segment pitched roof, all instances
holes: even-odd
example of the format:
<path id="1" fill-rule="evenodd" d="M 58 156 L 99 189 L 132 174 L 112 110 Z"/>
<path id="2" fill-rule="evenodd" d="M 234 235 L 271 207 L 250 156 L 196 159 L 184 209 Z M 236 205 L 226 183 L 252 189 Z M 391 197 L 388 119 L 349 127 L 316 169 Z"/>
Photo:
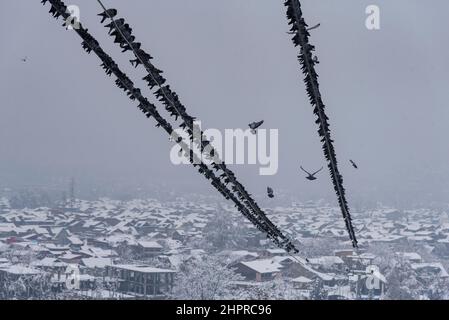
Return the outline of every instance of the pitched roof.
<path id="1" fill-rule="evenodd" d="M 120 269 L 128 270 L 137 272 L 148 273 L 174 273 L 175 271 L 167 269 L 164 269 L 156 268 L 146 265 L 112 265 L 112 267 Z"/>
<path id="2" fill-rule="evenodd" d="M 138 241 L 138 244 L 143 247 L 146 248 L 162 249 L 163 248 L 160 244 L 155 241 Z"/>
<path id="3" fill-rule="evenodd" d="M 109 265 L 111 265 L 111 259 L 109 258 L 83 258 L 81 261 L 85 266 L 92 269 L 95 268 L 104 268 Z"/>
<path id="4" fill-rule="evenodd" d="M 0 269 L 7 272 L 7 273 L 19 275 L 36 275 L 41 273 L 41 271 L 33 268 L 28 267 L 21 265 L 13 265 L 2 268 Z"/>
<path id="5" fill-rule="evenodd" d="M 292 282 L 297 283 L 310 283 L 314 281 L 306 277 L 301 276 L 291 280 Z"/>
<path id="6" fill-rule="evenodd" d="M 326 266 L 330 266 L 338 264 L 344 264 L 344 262 L 340 257 L 336 256 L 321 256 L 323 257 L 314 258 L 310 258 L 309 260 L 311 264 L 316 264 Z"/>
<path id="7" fill-rule="evenodd" d="M 262 274 L 265 273 L 272 273 L 279 272 L 282 267 L 282 265 L 272 259 L 265 259 L 263 260 L 257 260 L 245 262 L 241 262 L 241 264 L 257 272 Z"/>
<path id="8" fill-rule="evenodd" d="M 431 263 L 417 263 L 411 264 L 412 269 L 416 270 L 423 269 L 432 269 L 439 270 L 439 276 L 442 277 L 449 277 L 449 275 L 443 265 L 439 262 L 435 262 Z"/>

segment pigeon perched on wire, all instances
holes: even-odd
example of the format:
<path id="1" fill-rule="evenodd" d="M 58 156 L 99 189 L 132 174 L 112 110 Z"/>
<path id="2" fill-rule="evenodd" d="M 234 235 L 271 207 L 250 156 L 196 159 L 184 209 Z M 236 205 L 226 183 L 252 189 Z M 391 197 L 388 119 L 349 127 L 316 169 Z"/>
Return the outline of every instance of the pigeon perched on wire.
<path id="1" fill-rule="evenodd" d="M 125 52 L 129 50 L 130 51 L 136 51 L 141 48 L 141 43 L 137 42 L 138 43 L 132 43 L 131 46 L 127 44 L 124 46 L 122 52 Z"/>
<path id="2" fill-rule="evenodd" d="M 117 14 L 118 13 L 116 9 L 107 9 L 107 10 L 97 15 L 101 17 L 102 17 L 101 23 L 103 23 L 106 19 L 110 18 L 114 18 Z"/>
<path id="3" fill-rule="evenodd" d="M 309 31 L 319 28 L 321 24 L 319 23 L 311 27 L 307 28 L 307 31 Z"/>
<path id="4" fill-rule="evenodd" d="M 107 28 L 109 28 L 109 32 L 107 33 L 111 34 L 115 28 L 116 29 L 118 26 L 119 28 L 125 24 L 125 20 L 122 18 L 119 19 L 114 21 L 104 26 Z"/>

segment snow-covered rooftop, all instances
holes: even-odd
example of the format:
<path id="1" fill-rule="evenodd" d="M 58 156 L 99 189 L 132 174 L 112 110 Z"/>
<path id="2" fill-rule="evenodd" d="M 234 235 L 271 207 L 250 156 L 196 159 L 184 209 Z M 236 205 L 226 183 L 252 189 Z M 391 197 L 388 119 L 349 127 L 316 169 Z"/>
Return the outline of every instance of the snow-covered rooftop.
<path id="1" fill-rule="evenodd" d="M 314 281 L 306 277 L 302 276 L 299 277 L 295 278 L 291 280 L 292 282 L 297 283 L 310 283 Z"/>
<path id="2" fill-rule="evenodd" d="M 265 259 L 263 260 L 257 260 L 245 262 L 241 262 L 242 264 L 251 269 L 252 269 L 257 272 L 262 274 L 265 273 L 274 273 L 279 272 L 282 267 L 283 266 L 272 259 Z"/>
<path id="3" fill-rule="evenodd" d="M 2 270 L 10 274 L 21 275 L 36 275 L 41 273 L 41 271 L 33 268 L 21 265 L 11 265 L 4 268 L 1 268 L 0 270 Z"/>
<path id="4" fill-rule="evenodd" d="M 432 269 L 436 271 L 440 277 L 445 277 L 443 278 L 449 277 L 449 275 L 445 268 L 444 267 L 440 262 L 434 262 L 430 263 L 415 263 L 411 265 L 412 269 L 416 270 L 425 269 Z"/>
<path id="5" fill-rule="evenodd" d="M 112 267 L 120 269 L 128 270 L 137 272 L 146 273 L 174 273 L 175 271 L 167 269 L 164 269 L 156 268 L 146 265 L 132 265 L 130 264 L 126 265 L 122 264 L 124 265 L 112 265 Z"/>
<path id="6" fill-rule="evenodd" d="M 155 241 L 138 241 L 139 246 L 150 249 L 150 248 L 157 249 L 161 249 L 163 248 L 160 244 Z"/>

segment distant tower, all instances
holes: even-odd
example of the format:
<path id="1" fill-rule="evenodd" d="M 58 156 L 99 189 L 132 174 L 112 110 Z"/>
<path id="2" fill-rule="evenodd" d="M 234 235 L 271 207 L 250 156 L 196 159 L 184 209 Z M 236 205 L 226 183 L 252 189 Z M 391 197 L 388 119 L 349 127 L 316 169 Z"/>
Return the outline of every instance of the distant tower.
<path id="1" fill-rule="evenodd" d="M 62 192 L 61 203 L 61 208 L 64 208 L 65 209 L 67 205 L 67 195 L 65 191 Z"/>
<path id="2" fill-rule="evenodd" d="M 72 176 L 70 183 L 70 194 L 69 196 L 70 208 L 73 209 L 75 205 L 75 180 Z"/>

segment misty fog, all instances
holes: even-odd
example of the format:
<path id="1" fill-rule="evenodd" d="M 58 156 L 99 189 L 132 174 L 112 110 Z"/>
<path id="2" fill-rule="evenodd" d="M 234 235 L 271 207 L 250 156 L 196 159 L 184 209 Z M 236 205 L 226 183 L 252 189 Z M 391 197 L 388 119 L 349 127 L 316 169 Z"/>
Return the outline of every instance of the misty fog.
<path id="1" fill-rule="evenodd" d="M 317 67 L 324 102 L 327 108 L 338 159 L 350 202 L 376 201 L 397 204 L 444 202 L 449 194 L 449 149 L 446 145 L 446 127 L 449 120 L 448 98 L 449 44 L 447 40 L 449 2 L 434 0 L 427 5 L 415 0 L 378 1 L 352 0 L 306 0 L 301 2 L 309 26 L 321 22 L 321 27 L 313 31 L 311 38 L 321 63 Z M 38 0 L 0 1 L 0 33 L 3 41 L 0 54 L 0 187 L 65 186 L 73 176 L 85 194 L 95 189 L 101 194 L 116 185 L 125 190 L 148 186 L 159 186 L 179 192 L 192 191 L 215 195 L 215 191 L 189 166 L 173 166 L 168 155 L 173 144 L 141 113 L 100 69 L 98 57 L 83 53 L 78 35 L 56 25 Z M 177 92 L 190 114 L 199 118 L 204 129 L 246 128 L 249 122 L 264 119 L 266 129 L 279 129 L 279 172 L 273 176 L 260 176 L 258 165 L 236 165 L 232 167 L 250 192 L 256 196 L 263 196 L 267 185 L 299 199 L 325 198 L 335 202 L 328 172 L 323 173 L 317 181 L 310 183 L 299 170 L 300 165 L 313 169 L 325 165 L 312 108 L 308 100 L 296 56 L 299 50 L 292 47 L 282 1 L 237 0 L 219 1 L 202 0 L 188 1 L 130 1 L 106 0 L 108 6 L 117 8 L 132 26 L 137 37 Z M 153 98 L 141 79 L 145 73 L 128 65 L 129 55 L 121 55 L 96 15 L 102 10 L 95 1 L 78 0 L 82 22 L 154 103 Z M 369 31 L 365 26 L 365 7 L 375 3 L 381 8 L 381 30 Z M 354 171 L 348 159 L 356 161 L 360 169 Z M 27 55 L 27 62 L 20 61 Z"/>

